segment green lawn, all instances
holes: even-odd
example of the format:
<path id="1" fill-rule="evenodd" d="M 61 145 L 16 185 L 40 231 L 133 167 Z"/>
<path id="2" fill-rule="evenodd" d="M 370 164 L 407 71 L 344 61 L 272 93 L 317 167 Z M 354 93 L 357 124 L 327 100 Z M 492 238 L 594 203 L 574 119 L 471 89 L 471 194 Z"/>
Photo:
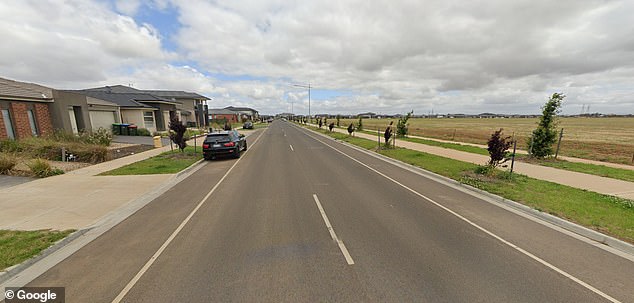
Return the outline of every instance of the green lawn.
<path id="1" fill-rule="evenodd" d="M 623 169 L 585 163 L 572 162 L 556 159 L 547 159 L 541 160 L 535 159 L 531 159 L 526 155 L 521 155 L 517 154 L 516 160 L 529 163 L 588 174 L 600 176 L 627 181 L 634 182 L 634 170 Z M 489 154 L 487 150 L 483 148 L 455 143 L 448 143 L 431 140 L 410 137 L 408 138 L 399 138 L 396 140 L 401 140 L 428 145 L 441 147 L 451 149 L 488 156 Z M 377 134 L 371 131 L 362 131 L 363 133 L 372 134 Z"/>
<path id="2" fill-rule="evenodd" d="M 517 174 L 512 175 L 502 171 L 496 171 L 490 176 L 484 176 L 473 173 L 477 165 L 417 151 L 400 148 L 394 149 L 382 149 L 378 152 L 384 155 L 422 168 L 430 171 L 517 202 L 524 204 L 539 210 L 619 238 L 630 243 L 634 243 L 634 201 L 596 193 L 570 187 Z M 377 150 L 375 141 L 358 138 L 351 138 L 344 134 L 336 133 L 330 133 L 324 130 L 309 128 L 333 137 L 362 147 L 371 150 Z"/>
<path id="3" fill-rule="evenodd" d="M 64 238 L 75 230 L 59 231 L 50 231 L 46 230 L 36 231 L 22 231 L 0 230 L 0 270 L 13 266 L 33 257 L 56 242 Z"/>
<path id="4" fill-rule="evenodd" d="M 102 175 L 135 175 L 158 174 L 172 174 L 180 172 L 202 158 L 202 150 L 199 145 L 194 153 L 194 146 L 187 146 L 183 153 L 176 149 L 176 150 L 163 153 L 145 160 L 134 163 L 106 172 L 99 174 Z"/>

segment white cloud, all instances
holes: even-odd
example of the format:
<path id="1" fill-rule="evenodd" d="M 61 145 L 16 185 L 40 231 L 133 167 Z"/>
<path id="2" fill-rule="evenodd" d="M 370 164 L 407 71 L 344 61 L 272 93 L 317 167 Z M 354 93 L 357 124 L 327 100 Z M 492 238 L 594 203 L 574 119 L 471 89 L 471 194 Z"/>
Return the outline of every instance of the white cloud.
<path id="1" fill-rule="evenodd" d="M 115 70 L 129 70 L 147 62 L 167 60 L 175 56 L 161 49 L 161 41 L 153 28 L 137 24 L 132 18 L 112 12 L 108 6 L 97 2 L 87 1 L 31 1 L 9 0 L 0 2 L 0 34 L 5 42 L 0 47 L 0 65 L 4 76 L 60 87 L 76 88 L 78 84 L 90 83 L 107 80 L 106 75 Z"/>
<path id="2" fill-rule="evenodd" d="M 564 112 L 576 113 L 580 104 L 591 104 L 596 111 L 633 113 L 634 87 L 629 79 L 634 78 L 634 29 L 631 25 L 632 1 L 577 0 L 466 1 L 456 0 L 396 1 L 351 1 L 217 0 L 177 0 L 117 1 L 113 8 L 96 1 L 28 1 L 8 0 L 0 3 L 0 33 L 9 43 L 0 45 L 0 66 L 6 76 L 53 85 L 75 88 L 80 84 L 115 84 L 120 81 L 142 84 L 146 88 L 185 89 L 211 95 L 218 106 L 235 105 L 262 106 L 261 111 L 269 113 L 288 111 L 290 102 L 296 112 L 307 112 L 308 102 L 306 93 L 286 84 L 311 82 L 314 88 L 311 112 L 353 113 L 369 111 L 395 113 L 413 110 L 423 113 L 433 109 L 437 112 L 537 112 L 550 94 L 560 90 L 569 96 L 564 102 Z M 172 54 L 161 48 L 161 35 L 153 25 L 137 23 L 133 18 L 142 9 L 177 9 L 179 18 L 174 29 L 178 53 Z M 319 88 L 346 92 L 341 96 L 319 98 Z M 176 62 L 188 62 L 199 69 L 186 68 Z M 208 74 L 222 74 L 217 80 Z"/>

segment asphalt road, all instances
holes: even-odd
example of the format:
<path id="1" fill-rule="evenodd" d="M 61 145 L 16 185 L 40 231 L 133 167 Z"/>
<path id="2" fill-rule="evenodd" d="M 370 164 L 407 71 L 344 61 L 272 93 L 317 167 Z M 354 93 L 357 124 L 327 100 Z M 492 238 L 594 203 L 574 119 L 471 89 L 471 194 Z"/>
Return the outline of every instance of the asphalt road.
<path id="1" fill-rule="evenodd" d="M 249 137 L 249 151 L 240 158 L 209 162 L 190 177 L 29 284 L 33 286 L 65 286 L 67 302 L 187 302 L 606 302 L 612 301 L 634 302 L 631 284 L 634 277 L 634 262 L 458 190 L 282 121 L 275 121 L 267 130 L 259 130 Z"/>

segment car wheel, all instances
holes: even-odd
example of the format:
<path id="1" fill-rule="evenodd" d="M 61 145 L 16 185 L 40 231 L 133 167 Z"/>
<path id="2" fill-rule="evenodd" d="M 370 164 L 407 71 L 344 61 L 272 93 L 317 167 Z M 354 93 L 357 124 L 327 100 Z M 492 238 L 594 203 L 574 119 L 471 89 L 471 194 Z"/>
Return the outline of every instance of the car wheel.
<path id="1" fill-rule="evenodd" d="M 240 158 L 241 152 L 239 147 L 235 149 L 235 153 L 234 156 L 236 158 Z"/>
<path id="2" fill-rule="evenodd" d="M 244 146 L 243 152 L 244 151 L 248 150 L 247 149 L 247 144 L 245 141 Z"/>

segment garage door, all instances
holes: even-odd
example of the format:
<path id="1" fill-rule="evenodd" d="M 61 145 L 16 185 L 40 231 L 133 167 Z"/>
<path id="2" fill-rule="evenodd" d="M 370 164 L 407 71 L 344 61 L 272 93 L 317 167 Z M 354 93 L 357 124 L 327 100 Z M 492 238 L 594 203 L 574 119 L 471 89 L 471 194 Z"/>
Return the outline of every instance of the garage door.
<path id="1" fill-rule="evenodd" d="M 115 123 L 115 112 L 111 111 L 90 111 L 89 114 L 91 121 L 91 125 L 94 132 L 100 127 L 102 127 L 108 130 L 112 130 L 112 124 Z"/>

